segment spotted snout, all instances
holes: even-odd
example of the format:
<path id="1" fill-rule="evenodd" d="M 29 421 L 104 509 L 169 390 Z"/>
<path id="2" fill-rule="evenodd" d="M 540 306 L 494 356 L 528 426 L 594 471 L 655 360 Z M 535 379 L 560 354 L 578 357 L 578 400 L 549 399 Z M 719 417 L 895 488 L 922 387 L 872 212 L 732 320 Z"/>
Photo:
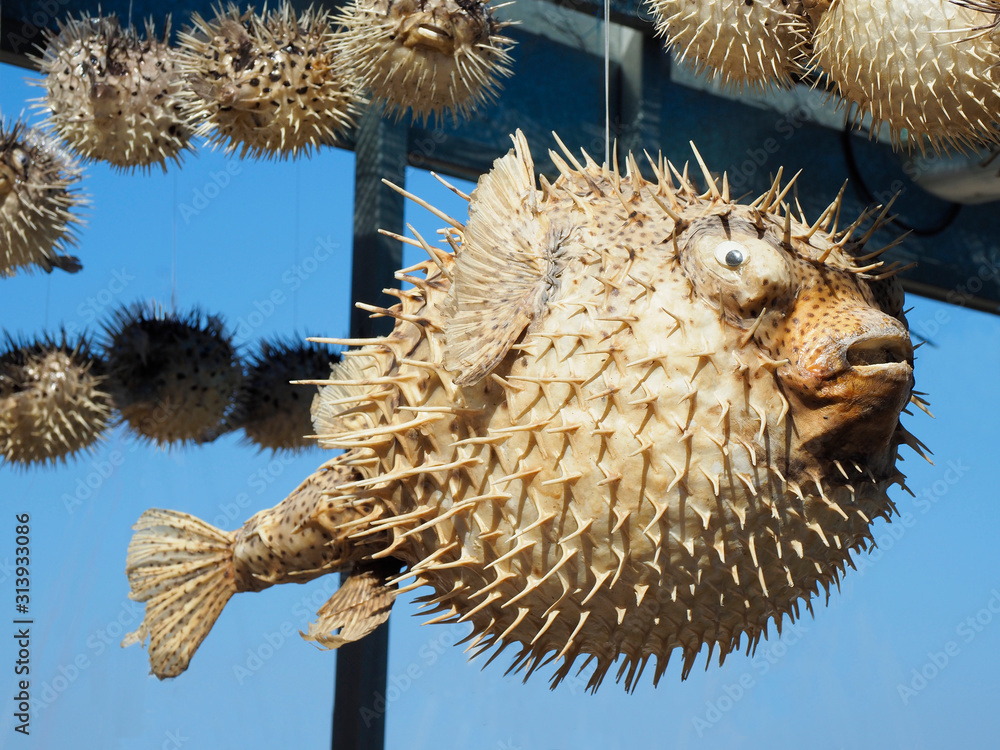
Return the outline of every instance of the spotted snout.
<path id="1" fill-rule="evenodd" d="M 789 402 L 795 432 L 805 448 L 818 457 L 837 452 L 841 456 L 869 456 L 885 450 L 897 428 L 899 414 L 910 398 L 913 381 L 913 350 L 906 328 L 901 322 L 876 308 L 838 308 L 835 323 L 788 331 L 779 356 L 789 361 L 775 372 Z"/>
<path id="2" fill-rule="evenodd" d="M 898 320 L 874 308 L 857 308 L 839 311 L 834 325 L 827 327 L 820 324 L 799 335 L 791 334 L 782 354 L 789 359 L 794 369 L 801 369 L 802 385 L 822 389 L 825 384 L 846 374 L 861 377 L 869 376 L 893 379 L 892 374 L 910 374 L 912 366 L 913 351 L 907 330 Z"/>

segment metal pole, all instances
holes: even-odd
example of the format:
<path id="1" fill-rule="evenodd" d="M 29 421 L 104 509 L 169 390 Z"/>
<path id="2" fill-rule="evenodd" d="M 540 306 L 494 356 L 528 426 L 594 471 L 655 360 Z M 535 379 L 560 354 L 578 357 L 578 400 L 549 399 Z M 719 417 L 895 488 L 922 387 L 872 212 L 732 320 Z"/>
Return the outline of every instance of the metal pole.
<path id="1" fill-rule="evenodd" d="M 361 118 L 355 151 L 356 163 L 353 258 L 351 300 L 378 304 L 383 298 L 381 289 L 397 286 L 393 273 L 402 267 L 402 248 L 400 243 L 378 233 L 379 228 L 403 233 L 403 198 L 382 183 L 383 177 L 400 186 L 405 186 L 408 126 L 382 119 L 378 107 L 370 107 Z M 385 698 L 388 640 L 387 622 L 360 641 L 340 647 L 337 656 L 332 741 L 332 750 L 384 750 Z M 392 318 L 370 319 L 368 313 L 351 307 L 351 337 L 368 337 L 387 334 L 392 328 Z"/>
<path id="2" fill-rule="evenodd" d="M 379 116 L 380 107 L 369 107 L 360 120 L 355 152 L 356 164 L 352 290 L 351 336 L 366 337 L 391 333 L 393 320 L 389 317 L 372 319 L 368 313 L 353 306 L 353 302 L 360 301 L 376 304 L 387 301 L 381 289 L 399 286 L 393 274 L 402 267 L 402 243 L 378 233 L 380 228 L 402 234 L 404 226 L 404 198 L 381 182 L 384 178 L 401 187 L 405 186 L 408 127 L 404 124 L 391 122 Z"/>

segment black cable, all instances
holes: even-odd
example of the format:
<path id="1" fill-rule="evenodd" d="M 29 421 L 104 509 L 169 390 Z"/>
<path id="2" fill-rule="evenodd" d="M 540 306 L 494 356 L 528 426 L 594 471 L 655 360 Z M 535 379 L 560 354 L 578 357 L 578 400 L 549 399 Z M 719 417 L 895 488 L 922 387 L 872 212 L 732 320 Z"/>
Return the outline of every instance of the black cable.
<path id="1" fill-rule="evenodd" d="M 851 181 L 865 202 L 873 204 L 879 203 L 865 181 L 862 175 L 855 156 L 851 140 L 852 132 L 848 125 L 841 133 L 841 141 L 848 173 Z M 940 234 L 947 230 L 955 221 L 962 207 L 961 203 L 951 202 L 944 216 L 937 225 L 927 228 L 915 227 L 897 218 L 887 223 L 909 232 L 918 237 L 932 237 Z"/>

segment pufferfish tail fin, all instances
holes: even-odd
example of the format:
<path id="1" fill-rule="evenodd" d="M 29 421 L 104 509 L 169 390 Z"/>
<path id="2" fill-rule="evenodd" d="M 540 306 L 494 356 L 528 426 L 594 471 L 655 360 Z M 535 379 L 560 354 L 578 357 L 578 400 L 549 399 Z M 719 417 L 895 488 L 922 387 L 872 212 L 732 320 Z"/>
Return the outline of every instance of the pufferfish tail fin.
<path id="1" fill-rule="evenodd" d="M 390 559 L 380 559 L 359 564 L 343 582 L 338 590 L 317 612 L 318 619 L 309 626 L 308 632 L 299 632 L 305 640 L 314 642 L 322 647 L 334 649 L 367 636 L 389 618 L 392 605 L 398 593 L 397 587 L 388 583 L 389 579 L 400 571 L 400 562 Z"/>
<path id="2" fill-rule="evenodd" d="M 131 588 L 130 599 L 146 603 L 145 617 L 138 629 L 125 637 L 121 646 L 144 644 L 148 637 L 151 672 L 161 679 L 176 676 L 186 669 L 194 653 L 210 631 L 229 598 L 237 591 L 233 556 L 235 533 L 222 531 L 188 514 L 169 510 L 151 509 L 142 514 L 133 528 L 136 532 L 128 548 L 126 571 Z"/>

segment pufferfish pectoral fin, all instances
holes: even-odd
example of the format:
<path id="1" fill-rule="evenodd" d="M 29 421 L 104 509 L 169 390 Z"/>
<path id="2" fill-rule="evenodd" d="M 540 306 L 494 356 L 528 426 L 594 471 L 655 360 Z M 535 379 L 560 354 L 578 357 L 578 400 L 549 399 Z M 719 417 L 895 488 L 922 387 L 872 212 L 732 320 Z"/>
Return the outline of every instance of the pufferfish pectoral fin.
<path id="1" fill-rule="evenodd" d="M 481 178 L 471 197 L 463 244 L 456 255 L 452 285 L 445 303 L 445 368 L 458 375 L 453 382 L 460 386 L 474 385 L 487 375 L 504 357 L 525 328 L 542 309 L 553 270 L 553 250 L 559 241 L 549 229 L 548 219 L 539 210 L 534 168 L 523 134 L 519 130 L 514 139 L 514 149 L 496 161 L 492 170 Z"/>
<path id="2" fill-rule="evenodd" d="M 325 648 L 335 649 L 345 644 L 359 640 L 369 634 L 388 619 L 393 602 L 398 592 L 397 585 L 387 585 L 387 581 L 397 573 L 401 566 L 397 561 L 390 559 L 363 563 L 347 576 L 338 590 L 317 612 L 318 619 L 309 625 L 308 632 L 299 634 L 306 640 L 312 641 Z"/>

